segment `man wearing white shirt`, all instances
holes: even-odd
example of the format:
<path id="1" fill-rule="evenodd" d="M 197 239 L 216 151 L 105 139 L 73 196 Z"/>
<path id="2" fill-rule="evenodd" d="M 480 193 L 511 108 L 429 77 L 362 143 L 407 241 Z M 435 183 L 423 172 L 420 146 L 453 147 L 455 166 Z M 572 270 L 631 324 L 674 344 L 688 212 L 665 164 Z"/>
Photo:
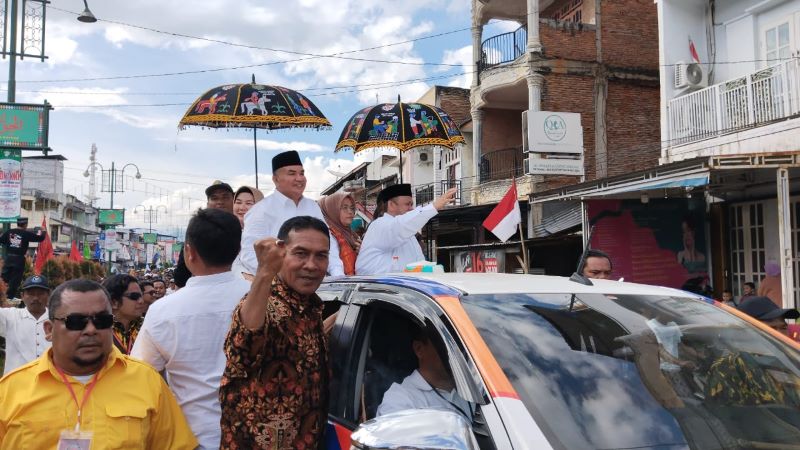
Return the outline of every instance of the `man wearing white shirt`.
<path id="1" fill-rule="evenodd" d="M 184 251 L 186 265 L 193 275 L 187 282 L 185 287 L 151 305 L 130 356 L 146 361 L 158 371 L 164 371 L 169 385 L 202 449 L 218 449 L 221 441 L 220 417 L 221 413 L 218 391 L 226 360 L 223 348 L 234 308 L 249 290 L 251 284 L 231 272 L 231 265 L 239 251 L 241 228 L 239 221 L 233 214 L 219 209 L 205 209 L 197 212 L 187 227 Z"/>
<path id="2" fill-rule="evenodd" d="M 18 367 L 38 358 L 50 348 L 51 343 L 46 340 L 43 325 L 48 319 L 46 307 L 50 291 L 47 281 L 44 276 L 34 275 L 25 280 L 22 286 L 22 298 L 25 308 L 0 308 L 0 335 L 6 339 L 6 359 L 3 373 L 7 374 Z"/>
<path id="3" fill-rule="evenodd" d="M 277 155 L 272 159 L 273 179 L 276 190 L 252 207 L 246 214 L 244 220 L 244 229 L 242 235 L 240 260 L 241 266 L 245 273 L 256 274 L 257 262 L 254 246 L 255 242 L 259 240 L 276 236 L 283 223 L 288 219 L 299 216 L 310 216 L 325 221 L 318 203 L 308 198 L 303 195 L 307 181 L 299 154 L 295 151 L 287 151 Z M 339 254 L 339 248 L 336 240 L 331 236 L 328 274 L 332 276 L 344 276 L 344 269 Z"/>
<path id="4" fill-rule="evenodd" d="M 356 274 L 361 275 L 386 274 L 394 270 L 401 270 L 407 264 L 425 259 L 421 247 L 415 236 L 429 220 L 438 214 L 438 211 L 454 200 L 457 190 L 454 188 L 449 190 L 430 204 L 414 208 L 410 184 L 398 184 L 387 187 L 380 192 L 377 199 L 379 205 L 385 205 L 385 212 L 370 223 L 363 239 L 356 263 Z M 393 269 L 393 259 L 397 258 L 397 267 Z"/>
<path id="5" fill-rule="evenodd" d="M 473 420 L 473 406 L 461 397 L 457 392 L 453 378 L 443 362 L 430 336 L 425 328 L 415 326 L 411 328 L 412 338 L 412 348 L 418 360 L 418 367 L 399 384 L 394 382 L 385 393 L 377 411 L 377 416 L 412 409 L 440 409 L 454 412 L 462 415 L 469 424 Z"/>

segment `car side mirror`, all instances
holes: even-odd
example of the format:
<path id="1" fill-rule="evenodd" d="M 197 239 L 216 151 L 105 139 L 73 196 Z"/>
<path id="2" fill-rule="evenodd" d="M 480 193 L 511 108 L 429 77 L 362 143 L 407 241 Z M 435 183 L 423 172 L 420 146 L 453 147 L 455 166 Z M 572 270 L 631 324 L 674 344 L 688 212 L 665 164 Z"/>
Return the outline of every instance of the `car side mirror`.
<path id="1" fill-rule="evenodd" d="M 454 412 L 428 409 L 416 409 L 387 414 L 367 421 L 360 425 L 351 435 L 351 450 L 377 450 L 402 448 L 407 449 L 431 449 L 477 450 L 478 446 L 469 423 L 460 415 Z"/>

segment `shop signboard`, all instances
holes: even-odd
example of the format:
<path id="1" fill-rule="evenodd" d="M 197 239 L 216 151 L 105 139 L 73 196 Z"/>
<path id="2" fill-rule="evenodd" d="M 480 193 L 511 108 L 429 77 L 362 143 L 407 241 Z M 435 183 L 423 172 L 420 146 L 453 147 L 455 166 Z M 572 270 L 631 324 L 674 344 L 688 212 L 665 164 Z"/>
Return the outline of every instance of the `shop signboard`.
<path id="1" fill-rule="evenodd" d="M 527 151 L 541 153 L 558 153 L 583 154 L 583 131 L 581 125 L 581 117 L 579 113 L 540 111 L 527 111 L 528 145 Z"/>
<path id="2" fill-rule="evenodd" d="M 497 250 L 479 250 L 475 251 L 466 251 L 456 252 L 454 266 L 456 272 L 479 273 L 504 273 L 505 267 L 505 253 Z"/>
<path id="3" fill-rule="evenodd" d="M 98 225 L 103 226 L 109 226 L 124 225 L 124 209 L 98 209 Z"/>
<path id="4" fill-rule="evenodd" d="M 22 170 L 21 155 L 21 151 L 16 149 L 4 149 L 0 151 L 0 223 L 15 223 L 20 216 L 21 204 Z"/>
<path id="5" fill-rule="evenodd" d="M 48 142 L 48 126 L 50 105 L 46 104 L 41 105 L 13 103 L 0 103 L 0 148 L 15 148 L 25 150 L 32 150 L 49 151 Z"/>
<path id="6" fill-rule="evenodd" d="M 157 233 L 143 233 L 143 242 L 146 244 L 156 244 L 157 242 Z"/>

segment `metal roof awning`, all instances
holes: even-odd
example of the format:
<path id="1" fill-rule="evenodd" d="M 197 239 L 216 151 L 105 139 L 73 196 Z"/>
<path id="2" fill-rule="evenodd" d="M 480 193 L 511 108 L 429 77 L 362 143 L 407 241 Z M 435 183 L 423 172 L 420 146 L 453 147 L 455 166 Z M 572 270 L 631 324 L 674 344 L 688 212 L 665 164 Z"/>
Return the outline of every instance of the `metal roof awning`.
<path id="1" fill-rule="evenodd" d="M 632 198 L 644 192 L 649 191 L 688 189 L 704 186 L 709 184 L 711 168 L 708 163 L 708 159 L 702 159 L 660 166 L 619 176 L 600 179 L 537 193 L 531 194 L 531 203 L 542 203 L 556 201 L 576 200 L 606 198 Z"/>

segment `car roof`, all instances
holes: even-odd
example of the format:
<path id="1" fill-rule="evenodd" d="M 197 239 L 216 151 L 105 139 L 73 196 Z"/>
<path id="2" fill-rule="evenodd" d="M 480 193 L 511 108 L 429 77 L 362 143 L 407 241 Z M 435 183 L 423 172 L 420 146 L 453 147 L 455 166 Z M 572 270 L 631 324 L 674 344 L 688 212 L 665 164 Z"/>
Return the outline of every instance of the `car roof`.
<path id="1" fill-rule="evenodd" d="M 654 295 L 704 298 L 698 295 L 676 289 L 610 280 L 592 280 L 593 286 L 581 284 L 564 277 L 536 275 L 485 273 L 404 273 L 379 276 L 359 276 L 336 279 L 335 282 L 361 283 L 378 283 L 412 288 L 433 296 L 442 295 L 481 294 L 548 293 L 605 294 L 628 295 Z"/>

